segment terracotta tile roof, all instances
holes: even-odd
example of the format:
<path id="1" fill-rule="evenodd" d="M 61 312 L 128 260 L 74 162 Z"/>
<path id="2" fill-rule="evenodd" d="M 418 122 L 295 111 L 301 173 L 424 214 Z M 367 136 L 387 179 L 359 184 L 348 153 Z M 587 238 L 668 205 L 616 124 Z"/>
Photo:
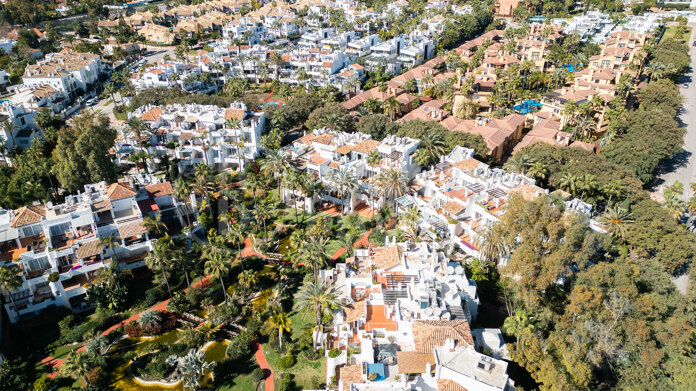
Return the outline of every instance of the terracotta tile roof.
<path id="1" fill-rule="evenodd" d="M 228 120 L 233 118 L 241 121 L 242 120 L 244 119 L 245 112 L 244 110 L 230 109 L 226 109 L 225 112 L 225 120 Z"/>
<path id="2" fill-rule="evenodd" d="M 540 189 L 535 186 L 528 184 L 522 184 L 514 188 L 507 190 L 507 193 L 512 194 L 520 194 L 526 200 L 532 200 L 536 198 L 539 194 L 543 193 Z"/>
<path id="3" fill-rule="evenodd" d="M 372 264 L 376 269 L 380 269 L 387 270 L 391 268 L 400 264 L 403 253 L 403 251 L 398 244 L 389 247 L 378 252 L 374 255 L 372 260 Z"/>
<path id="4" fill-rule="evenodd" d="M 353 151 L 355 151 L 363 154 L 368 155 L 374 151 L 378 149 L 377 148 L 380 144 L 380 142 L 372 139 L 366 139 L 353 146 Z"/>
<path id="5" fill-rule="evenodd" d="M 147 232 L 147 230 L 144 226 L 142 221 L 136 221 L 129 223 L 125 224 L 118 227 L 119 235 L 122 238 L 127 238 L 141 235 Z"/>
<path id="6" fill-rule="evenodd" d="M 457 168 L 465 172 L 471 172 L 475 170 L 481 163 L 481 162 L 473 158 L 469 158 L 453 163 L 452 165 Z"/>
<path id="7" fill-rule="evenodd" d="M 438 391 L 468 391 L 466 388 L 460 385 L 454 381 L 449 379 L 437 379 Z"/>
<path id="8" fill-rule="evenodd" d="M 310 146 L 312 142 L 316 137 L 316 135 L 312 133 L 308 133 L 296 141 L 302 143 L 308 146 Z"/>
<path id="9" fill-rule="evenodd" d="M 442 206 L 443 209 L 450 214 L 455 216 L 462 212 L 466 210 L 466 206 L 461 204 L 461 203 L 454 201 L 449 201 Z"/>
<path id="10" fill-rule="evenodd" d="M 332 161 L 329 165 L 329 167 L 334 168 L 339 168 L 340 166 L 341 165 L 337 162 Z"/>
<path id="11" fill-rule="evenodd" d="M 109 199 L 109 200 L 113 201 L 135 196 L 137 194 L 129 185 L 121 183 L 113 183 L 107 188 L 106 193 Z"/>
<path id="12" fill-rule="evenodd" d="M 469 325 L 466 320 L 441 321 L 429 320 L 418 320 L 413 323 L 412 328 L 416 351 L 425 353 L 432 352 L 435 346 L 444 346 L 446 340 L 451 339 L 455 341 L 456 346 L 465 346 L 474 344 Z"/>
<path id="13" fill-rule="evenodd" d="M 88 258 L 97 255 L 101 254 L 103 250 L 103 246 L 99 244 L 99 240 L 96 239 L 91 241 L 83 243 L 76 251 L 77 258 L 80 259 Z"/>
<path id="14" fill-rule="evenodd" d="M 146 186 L 145 189 L 152 197 L 158 197 L 172 194 L 173 190 L 170 182 L 162 182 L 164 183 L 155 184 Z"/>
<path id="15" fill-rule="evenodd" d="M 334 150 L 335 153 L 339 153 L 340 154 L 345 155 L 349 153 L 353 150 L 353 146 L 351 145 L 346 144 Z"/>
<path id="16" fill-rule="evenodd" d="M 344 306 L 343 309 L 346 315 L 345 320 L 346 323 L 350 323 L 355 321 L 365 316 L 367 311 L 366 310 L 366 303 L 363 299 L 363 301 L 356 302 L 349 305 Z"/>
<path id="17" fill-rule="evenodd" d="M 327 159 L 319 156 L 315 156 L 310 159 L 311 163 L 315 164 L 316 165 L 321 165 L 327 162 L 329 160 Z"/>
<path id="18" fill-rule="evenodd" d="M 141 115 L 139 119 L 143 121 L 153 122 L 158 120 L 164 112 L 163 108 L 158 107 L 154 107 Z"/>
<path id="19" fill-rule="evenodd" d="M 18 209 L 14 211 L 15 217 L 12 222 L 10 227 L 15 228 L 23 226 L 40 222 L 45 215 L 46 214 L 45 209 L 41 206 L 26 206 Z"/>
<path id="20" fill-rule="evenodd" d="M 354 365 L 346 366 L 338 368 L 338 379 L 343 381 L 343 391 L 347 391 L 350 390 L 350 383 L 364 383 L 362 376 L 362 364 L 356 364 Z"/>
<path id="21" fill-rule="evenodd" d="M 92 211 L 94 212 L 98 212 L 107 211 L 112 209 L 112 205 L 110 201 L 107 199 L 102 199 L 95 201 L 92 205 Z"/>
<path id="22" fill-rule="evenodd" d="M 431 372 L 434 372 L 435 368 L 435 360 L 433 352 L 428 353 L 397 351 L 396 355 L 397 359 L 398 371 L 399 374 L 421 374 L 426 372 L 426 364 L 431 363 Z"/>
<path id="23" fill-rule="evenodd" d="M 332 141 L 334 137 L 333 135 L 328 133 L 325 133 L 315 137 L 312 141 L 315 142 L 322 144 L 327 145 Z"/>

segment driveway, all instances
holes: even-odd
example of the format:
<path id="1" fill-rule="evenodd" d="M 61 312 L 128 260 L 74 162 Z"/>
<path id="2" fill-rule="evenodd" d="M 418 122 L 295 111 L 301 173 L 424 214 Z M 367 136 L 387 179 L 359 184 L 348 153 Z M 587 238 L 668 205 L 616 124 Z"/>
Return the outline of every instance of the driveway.
<path id="1" fill-rule="evenodd" d="M 658 169 L 661 173 L 656 177 L 654 187 L 652 191 L 654 198 L 662 199 L 664 188 L 678 181 L 684 184 L 684 200 L 688 200 L 692 196 L 689 184 L 696 181 L 696 83 L 696 72 L 694 69 L 696 66 L 696 51 L 692 45 L 696 31 L 696 27 L 694 26 L 689 42 L 689 47 L 692 65 L 690 70 L 685 74 L 681 76 L 678 85 L 684 99 L 683 110 L 680 112 L 678 120 L 681 126 L 686 128 L 683 151 L 668 161 L 662 164 Z M 684 88 L 684 83 L 689 83 L 689 88 Z"/>

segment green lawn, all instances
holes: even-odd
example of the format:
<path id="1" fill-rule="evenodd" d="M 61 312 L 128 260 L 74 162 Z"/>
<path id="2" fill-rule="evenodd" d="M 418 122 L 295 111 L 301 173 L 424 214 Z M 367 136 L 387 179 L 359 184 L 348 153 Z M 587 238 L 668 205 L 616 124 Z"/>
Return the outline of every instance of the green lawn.
<path id="1" fill-rule="evenodd" d="M 266 342 L 263 346 L 266 353 L 266 358 L 273 371 L 277 387 L 282 373 L 289 373 L 293 375 L 295 382 L 300 389 L 314 389 L 313 378 L 318 378 L 320 383 L 324 383 L 326 374 L 326 362 L 325 358 L 321 358 L 316 361 L 310 361 L 306 359 L 302 353 L 298 354 L 297 359 L 297 363 L 291 368 L 287 370 L 281 370 L 278 365 L 281 355 Z M 303 318 L 303 314 L 295 311 L 290 313 L 292 339 L 296 341 L 307 325 L 313 324 L 314 320 L 310 313 Z"/>
<path id="2" fill-rule="evenodd" d="M 255 390 L 256 388 L 255 384 L 250 374 L 243 374 L 239 375 L 228 381 L 218 388 L 219 391 L 244 391 Z"/>
<path id="3" fill-rule="evenodd" d="M 668 38 L 674 38 L 675 35 L 679 26 L 669 26 L 663 35 L 663 39 Z M 688 27 L 685 27 L 686 31 L 683 35 L 682 42 L 687 42 L 691 34 L 692 28 L 687 26 Z"/>

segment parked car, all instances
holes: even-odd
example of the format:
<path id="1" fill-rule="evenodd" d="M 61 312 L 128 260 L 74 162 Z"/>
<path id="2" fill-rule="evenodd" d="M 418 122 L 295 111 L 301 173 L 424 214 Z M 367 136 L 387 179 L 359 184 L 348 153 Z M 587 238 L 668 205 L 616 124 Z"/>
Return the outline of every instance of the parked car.
<path id="1" fill-rule="evenodd" d="M 97 100 L 97 98 L 95 97 L 91 97 L 93 98 L 89 98 L 86 102 L 87 107 L 88 106 L 92 106 L 96 104 Z"/>

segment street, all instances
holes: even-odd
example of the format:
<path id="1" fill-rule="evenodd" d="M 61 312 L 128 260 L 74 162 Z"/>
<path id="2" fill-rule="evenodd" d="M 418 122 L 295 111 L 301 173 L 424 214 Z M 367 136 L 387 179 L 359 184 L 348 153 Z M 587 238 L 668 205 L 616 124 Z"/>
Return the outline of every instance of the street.
<path id="1" fill-rule="evenodd" d="M 689 71 L 680 77 L 678 84 L 684 99 L 683 106 L 683 110 L 680 112 L 678 120 L 681 126 L 686 128 L 683 151 L 670 160 L 662 164 L 658 169 L 660 173 L 656 178 L 652 193 L 654 198 L 662 199 L 662 195 L 666 187 L 678 181 L 684 184 L 684 201 L 688 200 L 692 195 L 689 184 L 696 181 L 696 86 L 690 83 L 695 82 L 696 71 L 694 70 L 696 62 L 696 51 L 692 45 L 696 28 L 693 28 L 691 37 L 688 42 L 692 65 Z M 683 88 L 685 83 L 691 84 L 688 89 Z"/>

